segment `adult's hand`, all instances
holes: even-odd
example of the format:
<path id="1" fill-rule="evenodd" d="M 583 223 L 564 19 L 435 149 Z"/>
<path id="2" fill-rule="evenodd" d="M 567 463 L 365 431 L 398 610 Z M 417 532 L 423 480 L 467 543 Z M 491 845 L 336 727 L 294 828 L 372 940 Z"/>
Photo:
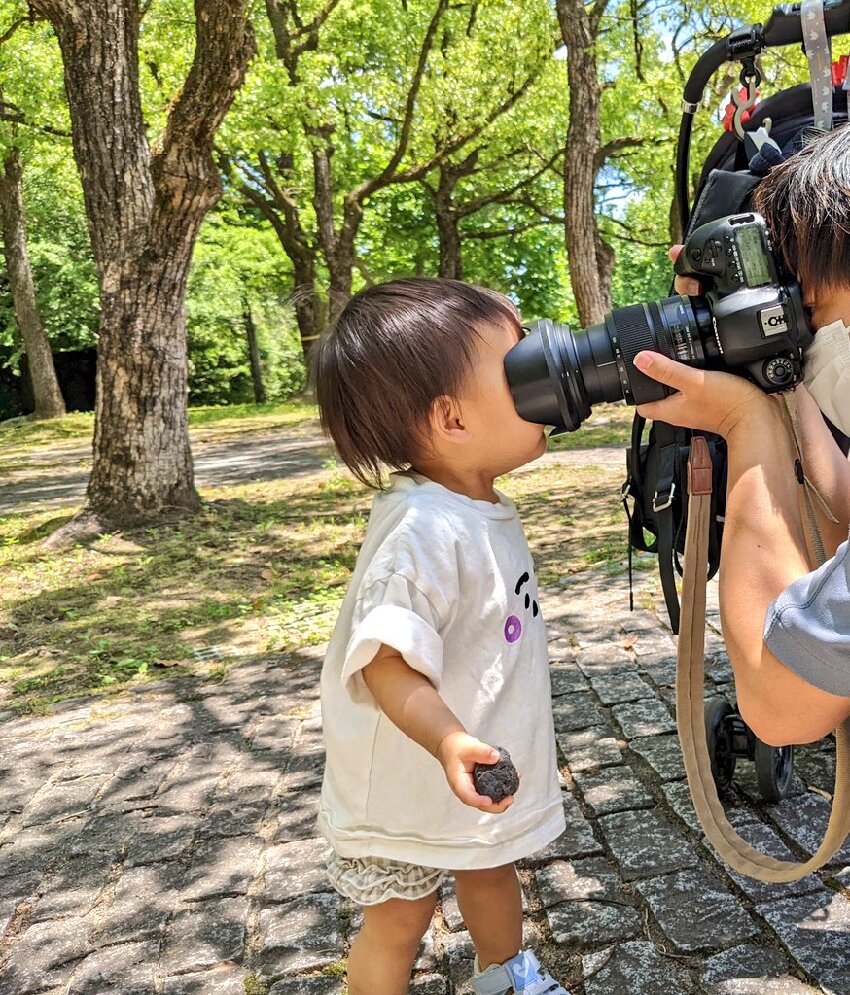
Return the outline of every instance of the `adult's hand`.
<path id="1" fill-rule="evenodd" d="M 699 296 L 704 292 L 700 282 L 696 277 L 676 275 L 674 281 L 674 288 L 676 293 L 689 296 Z M 674 244 L 668 251 L 668 256 L 672 262 L 675 262 L 683 248 L 683 244 Z"/>
<path id="2" fill-rule="evenodd" d="M 753 384 L 731 374 L 699 370 L 669 359 L 661 354 L 645 351 L 635 356 L 634 365 L 648 376 L 672 388 L 678 392 L 660 401 L 638 406 L 637 411 L 647 418 L 693 429 L 709 431 L 725 436 L 757 405 L 770 403 L 766 396 Z M 700 296 L 704 289 L 699 280 L 691 276 L 675 275 L 674 288 L 677 293 L 689 296 Z M 668 256 L 674 263 L 683 247 L 680 243 L 669 248 Z"/>
<path id="3" fill-rule="evenodd" d="M 658 353 L 643 350 L 635 356 L 634 365 L 648 376 L 674 389 L 675 393 L 661 400 L 638 406 L 637 411 L 646 418 L 693 429 L 709 431 L 726 437 L 756 411 L 763 407 L 772 411 L 770 398 L 752 383 L 740 377 L 727 373 L 703 370 L 674 361 Z"/>

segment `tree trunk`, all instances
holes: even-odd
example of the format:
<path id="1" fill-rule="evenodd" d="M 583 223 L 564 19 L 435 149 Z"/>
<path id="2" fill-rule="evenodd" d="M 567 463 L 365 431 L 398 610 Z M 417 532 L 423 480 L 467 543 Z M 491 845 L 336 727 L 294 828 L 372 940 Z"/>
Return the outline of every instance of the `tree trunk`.
<path id="1" fill-rule="evenodd" d="M 55 373 L 51 348 L 43 327 L 38 307 L 28 252 L 22 189 L 22 167 L 18 149 L 12 149 L 6 154 L 0 179 L 0 215 L 2 219 L 4 249 L 15 314 L 26 354 L 35 405 L 35 418 L 42 419 L 61 417 L 67 412 Z"/>
<path id="2" fill-rule="evenodd" d="M 463 266 L 458 216 L 453 204 L 453 193 L 461 172 L 453 169 L 448 163 L 441 163 L 437 190 L 428 187 L 433 196 L 434 206 L 438 229 L 440 257 L 439 268 L 439 276 L 459 280 L 463 280 Z"/>
<path id="3" fill-rule="evenodd" d="M 321 139 L 326 143 L 313 151 L 314 181 L 313 203 L 317 221 L 317 241 L 329 272 L 329 323 L 333 323 L 351 297 L 355 257 L 355 241 L 364 213 L 361 197 L 351 191 L 345 198 L 342 223 L 337 231 L 334 213 L 334 185 L 332 173 L 332 161 L 335 149 L 331 139 L 333 128 L 328 126 L 311 128 L 309 132 L 317 142 Z"/>
<path id="4" fill-rule="evenodd" d="M 134 525 L 170 512 L 192 510 L 198 506 L 189 441 L 187 405 L 188 381 L 186 329 L 183 302 L 191 248 L 181 259 L 177 253 L 149 260 L 132 256 L 123 263 L 116 288 L 103 295 L 98 350 L 97 395 L 93 467 L 87 494 L 90 509 L 106 522 L 120 527 Z"/>
<path id="5" fill-rule="evenodd" d="M 616 257 L 615 251 L 602 237 L 598 230 L 595 242 L 599 285 L 599 292 L 603 315 L 611 310 L 612 305 L 611 298 L 611 288 Z"/>
<path id="6" fill-rule="evenodd" d="M 84 516 L 118 527 L 154 520 L 164 514 L 194 509 L 199 501 L 194 485 L 187 416 L 188 372 L 184 302 L 191 255 L 200 223 L 220 194 L 220 181 L 211 155 L 213 138 L 241 82 L 254 45 L 246 17 L 247 0 L 195 0 L 196 40 L 193 65 L 168 114 L 164 131 L 151 152 L 148 146 L 138 86 L 139 6 L 137 0 L 31 0 L 32 9 L 51 21 L 61 48 L 76 162 L 80 171 L 101 295 L 94 457 Z"/>
<path id="7" fill-rule="evenodd" d="M 261 360 L 255 325 L 248 297 L 242 297 L 243 318 L 249 350 L 249 359 L 255 399 L 256 403 L 261 404 L 266 403 L 266 394 L 263 379 Z"/>
<path id="8" fill-rule="evenodd" d="M 463 265 L 460 234 L 455 213 L 451 208 L 447 209 L 438 204 L 436 214 L 440 249 L 439 276 L 452 279 L 463 280 Z"/>
<path id="9" fill-rule="evenodd" d="M 295 312 L 304 360 L 309 370 L 312 351 L 325 329 L 327 321 L 327 309 L 319 294 L 316 286 L 314 254 L 304 243 L 287 232 L 281 230 L 275 225 L 281 246 L 293 265 L 294 288 L 291 299 Z M 268 212 L 277 220 L 275 212 Z"/>
<path id="10" fill-rule="evenodd" d="M 582 0 L 557 0 L 557 14 L 563 40 L 567 48 L 567 61 L 569 88 L 569 123 L 565 153 L 564 200 L 566 223 L 566 244 L 570 279 L 581 322 L 584 326 L 600 322 L 608 308 L 600 285 L 599 274 L 605 271 L 597 257 L 597 231 L 594 196 L 596 169 L 595 161 L 600 145 L 600 95 L 594 50 L 596 27 L 601 11 L 602 0 L 598 0 L 592 15 L 588 13 Z"/>
<path id="11" fill-rule="evenodd" d="M 263 176 L 267 196 L 263 196 L 253 184 L 241 183 L 241 190 L 246 199 L 257 208 L 271 225 L 284 252 L 292 264 L 294 287 L 291 297 L 296 316 L 305 363 L 309 369 L 312 349 L 324 331 L 327 323 L 327 307 L 317 289 L 315 274 L 317 253 L 302 226 L 298 204 L 289 192 L 291 163 L 291 156 L 280 155 L 275 162 L 276 173 L 265 154 L 260 154 L 258 160 L 260 172 Z"/>

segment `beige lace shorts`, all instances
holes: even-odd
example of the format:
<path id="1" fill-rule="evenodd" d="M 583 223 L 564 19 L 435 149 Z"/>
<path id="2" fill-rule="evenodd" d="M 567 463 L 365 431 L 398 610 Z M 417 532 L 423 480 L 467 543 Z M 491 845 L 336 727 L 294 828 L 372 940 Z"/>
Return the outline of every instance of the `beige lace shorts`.
<path id="1" fill-rule="evenodd" d="M 439 888 L 448 872 L 443 869 L 431 868 L 380 858 L 352 858 L 342 857 L 332 852 L 327 861 L 327 867 L 334 889 L 360 906 L 376 905 L 393 898 L 416 900 L 432 893 Z"/>

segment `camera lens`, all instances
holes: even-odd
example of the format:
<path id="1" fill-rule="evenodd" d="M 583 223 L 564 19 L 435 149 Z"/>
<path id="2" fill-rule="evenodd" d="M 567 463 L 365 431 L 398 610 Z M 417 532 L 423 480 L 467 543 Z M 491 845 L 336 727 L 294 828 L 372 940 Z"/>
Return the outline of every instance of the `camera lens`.
<path id="1" fill-rule="evenodd" d="M 703 342 L 713 338 L 711 316 L 704 299 L 677 296 L 615 309 L 601 323 L 573 333 L 568 326 L 543 319 L 532 326 L 530 334 L 511 349 L 505 358 L 505 370 L 517 411 L 524 420 L 554 426 L 555 431 L 574 431 L 589 416 L 592 406 L 598 402 L 624 400 L 629 404 L 641 404 L 662 398 L 671 391 L 642 373 L 632 364 L 637 353 L 646 349 L 661 352 L 681 362 L 697 366 L 705 366 L 706 352 Z"/>

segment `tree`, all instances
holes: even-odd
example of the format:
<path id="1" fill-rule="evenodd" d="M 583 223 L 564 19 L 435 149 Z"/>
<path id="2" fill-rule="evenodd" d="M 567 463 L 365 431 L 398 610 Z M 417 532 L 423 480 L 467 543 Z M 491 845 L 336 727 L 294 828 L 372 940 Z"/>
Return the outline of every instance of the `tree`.
<path id="1" fill-rule="evenodd" d="M 26 109 L 7 96 L 7 88 L 11 87 L 16 101 L 31 85 L 32 64 L 26 67 L 18 41 L 25 34 L 29 19 L 24 8 L 15 3 L 9 10 L 10 20 L 0 26 L 0 74 L 5 88 L 0 93 L 0 223 L 14 318 L 23 350 L 27 358 L 28 373 L 35 405 L 35 417 L 41 420 L 65 415 L 65 404 L 56 378 L 51 347 L 39 305 L 28 242 L 28 227 L 24 198 L 22 147 L 32 148 L 33 142 L 27 132 L 37 123 L 32 114 L 35 108 L 42 109 L 44 100 L 49 98 L 52 89 L 49 83 L 39 87 L 37 96 L 29 97 Z M 30 57 L 49 79 L 50 73 L 44 62 L 45 46 L 36 38 L 31 45 Z M 45 130 L 61 135 L 61 130 L 48 125 Z"/>
<path id="2" fill-rule="evenodd" d="M 614 261 L 613 249 L 602 239 L 597 227 L 594 192 L 600 146 L 600 86 L 598 81 L 595 45 L 608 0 L 596 0 L 590 9 L 580 0 L 557 0 L 556 9 L 564 43 L 567 49 L 569 88 L 569 126 L 565 149 L 564 172 L 564 208 L 566 219 L 566 242 L 571 281 L 582 323 L 586 326 L 601 321 L 610 304 L 608 289 Z"/>
<path id="3" fill-rule="evenodd" d="M 187 292 L 187 326 L 189 341 L 190 403 L 213 404 L 247 403 L 256 398 L 256 358 L 262 369 L 262 386 L 268 401 L 284 400 L 303 390 L 305 373 L 297 326 L 289 297 L 292 284 L 292 270 L 271 229 L 257 213 L 232 202 L 234 198 L 225 198 L 208 214 L 197 239 Z M 256 352 L 252 359 L 247 313 L 254 328 Z"/>
<path id="4" fill-rule="evenodd" d="M 463 243 L 473 239 L 490 242 L 495 239 L 512 238 L 530 229 L 557 222 L 540 211 L 528 218 L 529 190 L 552 168 L 554 156 L 544 159 L 526 144 L 527 140 L 520 131 L 515 140 L 523 143 L 500 153 L 497 144 L 482 142 L 458 161 L 443 160 L 437 170 L 438 180 L 435 184 L 423 179 L 422 184 L 431 197 L 438 231 L 440 256 L 439 276 L 456 279 L 464 279 Z M 520 204 L 520 212 L 510 209 Z"/>
<path id="5" fill-rule="evenodd" d="M 183 86 L 170 103 L 162 133 L 151 148 L 148 143 L 139 87 L 139 38 L 141 14 L 138 0 L 31 0 L 31 10 L 51 23 L 61 49 L 75 158 L 80 172 L 101 297 L 94 459 L 87 494 L 87 506 L 72 527 L 100 530 L 154 519 L 167 511 L 186 511 L 197 507 L 187 421 L 187 367 L 184 299 L 193 246 L 201 221 L 220 196 L 221 185 L 212 157 L 212 141 L 241 83 L 255 47 L 247 17 L 247 0 L 195 0 L 195 53 Z"/>
<path id="6" fill-rule="evenodd" d="M 296 284 L 295 301 L 306 355 L 322 328 L 349 298 L 358 261 L 357 243 L 368 205 L 392 187 L 422 180 L 441 164 L 473 144 L 523 97 L 553 49 L 548 5 L 538 1 L 519 10 L 512 4 L 454 6 L 445 0 L 399 6 L 386 1 L 367 6 L 327 0 L 315 14 L 303 13 L 311 5 L 267 0 L 277 66 L 263 64 L 265 92 L 278 94 L 275 111 L 290 127 L 270 128 L 269 100 L 262 103 L 265 118 L 254 131 L 255 153 L 234 156 L 244 197 L 269 219 L 293 265 Z M 321 300 L 317 285 L 320 274 L 326 278 L 328 301 Z M 493 56 L 497 45 L 505 59 Z"/>
<path id="7" fill-rule="evenodd" d="M 35 417 L 42 420 L 65 415 L 65 405 L 55 373 L 51 348 L 40 316 L 28 251 L 23 199 L 22 166 L 19 151 L 15 147 L 6 153 L 0 178 L 0 217 L 2 221 L 4 250 L 16 319 L 24 345 L 35 406 Z"/>

